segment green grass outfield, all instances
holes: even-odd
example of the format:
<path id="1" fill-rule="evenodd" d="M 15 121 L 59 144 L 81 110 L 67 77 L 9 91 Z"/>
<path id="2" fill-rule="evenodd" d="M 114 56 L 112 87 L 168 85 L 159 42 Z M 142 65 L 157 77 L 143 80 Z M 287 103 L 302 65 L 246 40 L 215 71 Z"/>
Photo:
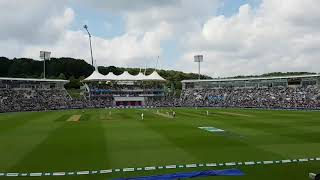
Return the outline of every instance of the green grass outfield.
<path id="1" fill-rule="evenodd" d="M 21 173 L 54 172 L 68 172 L 92 170 L 114 169 L 118 168 L 122 171 L 104 174 L 53 177 L 0 177 L 0 179 L 64 179 L 107 179 L 192 171 L 207 169 L 218 169 L 239 168 L 247 174 L 242 177 L 221 177 L 201 178 L 206 179 L 229 180 L 233 179 L 244 180 L 261 180 L 280 179 L 300 180 L 307 179 L 308 172 L 320 172 L 320 161 L 252 165 L 248 166 L 242 165 L 230 166 L 165 169 L 159 169 L 148 171 L 122 172 L 123 168 L 135 168 L 155 166 L 218 163 L 292 159 L 320 157 L 320 112 L 225 109 L 209 109 L 177 108 L 176 113 L 176 119 L 166 116 L 167 109 L 160 109 L 161 115 L 156 114 L 156 109 L 112 109 L 111 117 L 108 109 L 73 110 L 67 111 L 35 112 L 9 113 L 0 114 L 0 172 Z M 210 132 L 197 127 L 209 126 L 225 130 L 224 132 Z M 73 115 L 82 115 L 79 122 L 71 122 L 66 121 Z M 144 120 L 140 120 L 140 114 L 144 112 Z M 206 115 L 206 110 L 210 110 L 209 116 Z"/>

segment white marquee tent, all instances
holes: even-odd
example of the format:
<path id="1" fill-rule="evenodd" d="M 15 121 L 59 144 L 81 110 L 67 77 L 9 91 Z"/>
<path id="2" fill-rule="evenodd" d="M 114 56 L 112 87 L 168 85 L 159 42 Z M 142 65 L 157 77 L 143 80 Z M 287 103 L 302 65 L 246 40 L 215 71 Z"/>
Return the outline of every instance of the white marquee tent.
<path id="1" fill-rule="evenodd" d="M 165 81 L 165 79 L 160 76 L 156 71 L 153 71 L 150 75 L 146 76 L 147 81 L 148 80 L 157 81 Z"/>
<path id="2" fill-rule="evenodd" d="M 105 79 L 105 76 L 101 74 L 96 70 L 91 74 L 91 75 L 83 80 L 84 81 L 101 81 Z"/>
<path id="3" fill-rule="evenodd" d="M 118 79 L 118 76 L 113 73 L 114 72 L 109 72 L 108 74 L 104 76 L 104 80 L 114 80 Z"/>
<path id="4" fill-rule="evenodd" d="M 128 71 L 124 71 L 122 74 L 118 75 L 113 74 L 113 72 L 109 72 L 107 75 L 104 75 L 100 74 L 96 69 L 91 75 L 83 80 L 83 81 L 87 82 L 94 81 L 167 81 L 162 77 L 155 71 L 153 72 L 149 75 L 145 75 L 140 72 L 139 74 L 135 75 L 131 75 Z"/>
<path id="5" fill-rule="evenodd" d="M 139 72 L 138 74 L 133 77 L 136 77 L 134 78 L 138 80 L 141 79 L 146 79 L 146 77 L 143 73 Z"/>

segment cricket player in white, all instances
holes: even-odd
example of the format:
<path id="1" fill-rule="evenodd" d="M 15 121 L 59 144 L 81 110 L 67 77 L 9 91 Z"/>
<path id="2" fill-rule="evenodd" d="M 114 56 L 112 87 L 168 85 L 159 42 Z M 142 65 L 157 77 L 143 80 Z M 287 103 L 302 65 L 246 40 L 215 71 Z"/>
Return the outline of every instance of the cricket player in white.
<path id="1" fill-rule="evenodd" d="M 141 114 L 141 120 L 145 119 L 144 118 L 144 114 L 142 112 Z"/>

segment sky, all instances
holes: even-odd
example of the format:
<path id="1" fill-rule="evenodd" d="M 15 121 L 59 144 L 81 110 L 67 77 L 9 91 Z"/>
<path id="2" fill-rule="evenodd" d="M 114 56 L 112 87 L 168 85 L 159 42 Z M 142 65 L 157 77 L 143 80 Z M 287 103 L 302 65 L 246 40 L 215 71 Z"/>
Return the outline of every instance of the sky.
<path id="1" fill-rule="evenodd" d="M 83 59 L 91 63 L 88 36 L 82 25 L 87 24 L 92 35 L 93 57 L 97 66 L 145 67 L 178 70 L 186 72 L 197 72 L 197 65 L 193 60 L 194 55 L 200 54 L 204 55 L 204 61 L 201 65 L 201 73 L 214 77 L 222 77 L 242 75 L 252 75 L 273 72 L 303 71 L 320 72 L 320 19 L 320 0 L 177 0 L 54 0 L 0 0 L 1 23 L 0 34 L 0 56 L 5 56 L 10 58 L 23 57 L 39 59 L 39 51 L 44 50 L 51 51 L 53 57 L 70 57 Z"/>

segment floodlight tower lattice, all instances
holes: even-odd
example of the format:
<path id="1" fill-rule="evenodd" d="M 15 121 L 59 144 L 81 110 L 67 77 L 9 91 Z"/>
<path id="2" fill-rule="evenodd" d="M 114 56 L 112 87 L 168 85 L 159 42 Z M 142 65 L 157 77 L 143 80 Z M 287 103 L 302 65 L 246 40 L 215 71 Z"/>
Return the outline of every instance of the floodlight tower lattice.
<path id="1" fill-rule="evenodd" d="M 89 26 L 85 25 L 83 26 L 86 31 L 87 31 L 89 38 L 90 50 L 91 56 L 92 66 L 95 67 L 93 61 L 92 45 L 91 40 L 91 35 L 88 29 L 88 27 Z"/>
<path id="2" fill-rule="evenodd" d="M 194 58 L 194 62 L 197 62 L 198 64 L 198 79 L 200 80 L 201 75 L 200 72 L 200 63 L 203 62 L 203 55 L 195 55 Z"/>
<path id="3" fill-rule="evenodd" d="M 50 59 L 51 52 L 45 51 L 40 51 L 40 59 L 43 59 L 44 63 L 43 61 L 43 79 L 46 79 L 46 65 L 45 61 L 47 60 L 51 60 Z"/>

